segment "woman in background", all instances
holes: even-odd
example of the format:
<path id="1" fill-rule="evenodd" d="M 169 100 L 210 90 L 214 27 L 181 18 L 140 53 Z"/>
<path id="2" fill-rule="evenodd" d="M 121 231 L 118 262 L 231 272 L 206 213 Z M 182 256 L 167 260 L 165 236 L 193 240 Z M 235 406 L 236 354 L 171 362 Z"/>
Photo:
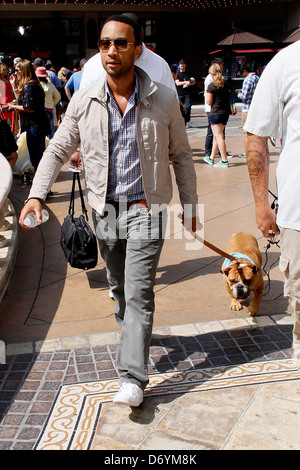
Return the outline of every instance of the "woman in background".
<path id="1" fill-rule="evenodd" d="M 8 110 L 15 110 L 19 111 L 21 132 L 26 132 L 27 145 L 31 163 L 35 172 L 45 149 L 45 138 L 50 132 L 50 128 L 49 121 L 44 108 L 45 94 L 35 74 L 34 68 L 29 60 L 22 60 L 16 64 L 17 82 L 17 87 L 14 91 L 17 99 L 17 104 L 9 105 Z"/>
<path id="2" fill-rule="evenodd" d="M 227 158 L 227 153 L 224 134 L 224 129 L 228 121 L 229 116 L 231 112 L 230 108 L 229 89 L 222 76 L 220 66 L 217 64 L 212 64 L 209 71 L 214 81 L 208 86 L 206 93 L 206 102 L 211 108 L 209 119 L 214 138 L 211 155 L 204 157 L 204 161 L 209 164 L 219 167 L 228 167 L 229 165 Z M 221 156 L 221 161 L 214 165 L 214 160 L 217 153 L 219 148 Z"/>
<path id="3" fill-rule="evenodd" d="M 11 102 L 13 102 L 14 98 L 12 86 L 8 77 L 9 68 L 6 63 L 0 62 L 0 103 L 3 107 L 3 117 L 8 120 L 11 127 L 12 132 L 14 133 L 15 113 L 11 111 L 8 112 L 5 105 Z"/>
<path id="4" fill-rule="evenodd" d="M 4 62 L 0 62 L 0 104 L 1 116 L 6 120 L 10 127 L 13 136 L 15 135 L 16 113 L 8 110 L 8 103 L 13 101 L 14 98 L 11 84 L 9 80 L 8 75 L 9 70 L 7 64 Z M 0 143 L 1 153 L 5 156 L 9 163 L 12 168 L 17 160 L 18 156 L 16 150 L 16 145 L 14 139 L 9 139 L 10 143 L 9 145 L 2 133 L 0 136 Z"/>

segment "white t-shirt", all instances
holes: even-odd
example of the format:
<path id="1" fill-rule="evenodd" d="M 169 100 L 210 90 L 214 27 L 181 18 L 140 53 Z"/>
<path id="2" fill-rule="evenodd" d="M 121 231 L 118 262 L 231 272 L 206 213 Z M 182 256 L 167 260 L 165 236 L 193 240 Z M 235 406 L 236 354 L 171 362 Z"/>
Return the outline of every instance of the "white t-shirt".
<path id="1" fill-rule="evenodd" d="M 175 83 L 169 66 L 165 60 L 161 57 L 149 49 L 148 50 L 143 42 L 142 46 L 143 46 L 141 54 L 135 62 L 135 64 L 146 72 L 152 80 L 163 84 L 173 89 L 177 94 Z M 85 64 L 80 86 L 80 89 L 85 88 L 98 80 L 102 73 L 105 73 L 101 60 L 101 53 L 99 52 L 91 58 Z"/>
<path id="2" fill-rule="evenodd" d="M 207 89 L 209 85 L 209 84 L 213 82 L 213 79 L 210 73 L 209 73 L 205 79 L 204 84 L 204 91 L 206 94 Z M 211 111 L 211 107 L 206 103 L 206 99 L 204 95 L 205 103 L 205 112 L 209 112 Z"/>
<path id="3" fill-rule="evenodd" d="M 300 40 L 279 52 L 266 67 L 257 85 L 244 128 L 249 133 L 264 137 L 271 136 L 282 140 L 282 147 L 276 173 L 277 180 L 279 209 L 277 219 L 278 226 L 300 231 L 300 109 Z"/>

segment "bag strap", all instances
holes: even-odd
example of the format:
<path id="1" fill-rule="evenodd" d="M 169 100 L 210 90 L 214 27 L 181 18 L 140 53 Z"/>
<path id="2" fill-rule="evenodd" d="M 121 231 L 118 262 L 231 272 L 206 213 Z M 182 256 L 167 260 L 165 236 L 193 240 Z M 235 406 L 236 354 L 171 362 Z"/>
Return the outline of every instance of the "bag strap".
<path id="1" fill-rule="evenodd" d="M 74 207 L 75 189 L 75 179 L 73 174 L 73 177 L 72 188 L 71 192 L 69 208 L 69 212 L 68 210 L 69 215 L 75 216 L 74 215 Z"/>
<path id="2" fill-rule="evenodd" d="M 82 213 L 83 213 L 87 221 L 88 221 L 87 209 L 86 208 L 84 201 L 83 193 L 80 181 L 80 178 L 79 173 L 75 172 L 73 174 L 73 178 L 71 194 L 70 201 L 69 210 L 69 214 L 73 216 L 74 216 L 75 211 L 74 207 L 75 195 L 75 187 L 76 181 L 77 179 L 79 190 L 79 191 L 81 202 Z"/>

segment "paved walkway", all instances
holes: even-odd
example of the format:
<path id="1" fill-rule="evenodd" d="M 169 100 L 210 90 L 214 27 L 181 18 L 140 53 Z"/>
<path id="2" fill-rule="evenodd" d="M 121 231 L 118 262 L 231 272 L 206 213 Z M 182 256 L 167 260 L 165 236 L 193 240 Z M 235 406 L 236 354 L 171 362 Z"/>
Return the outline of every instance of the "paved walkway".
<path id="1" fill-rule="evenodd" d="M 50 221 L 31 232 L 20 229 L 20 242 L 18 258 L 8 291 L 0 306 L 0 339 L 6 343 L 7 363 L 0 366 L 0 449 L 98 449 L 116 451 L 161 450 L 197 453 L 200 449 L 300 449 L 300 374 L 295 367 L 291 342 L 292 323 L 288 302 L 283 296 L 283 280 L 277 264 L 279 249 L 272 245 L 268 253 L 266 269 L 270 271 L 270 287 L 263 299 L 258 316 L 253 319 L 248 316 L 246 308 L 236 313 L 231 312 L 228 297 L 219 270 L 223 259 L 205 247 L 200 250 L 178 232 L 165 242 L 157 274 L 155 326 L 149 361 L 150 383 L 143 405 L 136 409 L 112 404 L 112 398 L 118 387 L 115 359 L 119 333 L 113 314 L 114 304 L 109 298 L 104 265 L 100 259 L 97 268 L 87 272 L 81 272 L 66 265 L 59 245 L 60 225 L 67 211 L 72 176 L 65 166 L 53 187 L 54 194 L 47 203 Z M 253 201 L 245 160 L 236 156 L 243 152 L 243 134 L 238 128 L 226 134 L 228 151 L 234 155 L 228 169 L 217 169 L 203 163 L 204 135 L 201 129 L 192 128 L 187 131 L 194 151 L 194 160 L 197 173 L 199 199 L 204 205 L 205 239 L 225 250 L 230 234 L 239 231 L 249 231 L 257 237 L 262 254 L 266 243 L 254 224 Z M 14 178 L 11 200 L 18 214 L 30 189 Z M 271 189 L 276 193 L 274 177 L 279 147 L 271 149 Z M 179 203 L 176 190 L 173 203 Z M 141 454 L 132 452 L 132 458 Z"/>

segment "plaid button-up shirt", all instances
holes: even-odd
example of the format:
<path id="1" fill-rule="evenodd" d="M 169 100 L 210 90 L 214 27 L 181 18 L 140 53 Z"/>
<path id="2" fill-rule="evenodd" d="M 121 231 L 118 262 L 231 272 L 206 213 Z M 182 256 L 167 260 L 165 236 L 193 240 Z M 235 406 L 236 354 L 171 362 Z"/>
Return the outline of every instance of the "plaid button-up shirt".
<path id="1" fill-rule="evenodd" d="M 106 83 L 107 99 L 107 105 L 109 117 L 109 174 L 108 183 L 107 200 L 122 201 L 132 201 L 145 199 L 139 157 L 135 126 L 136 107 L 138 95 L 138 83 L 136 79 L 136 87 L 128 102 L 127 107 L 123 116 L 121 114 L 117 104 Z"/>
<path id="2" fill-rule="evenodd" d="M 254 93 L 259 79 L 257 75 L 254 74 L 256 73 L 251 73 L 243 80 L 242 92 L 237 95 L 241 100 L 242 98 L 242 112 L 248 112 Z"/>

